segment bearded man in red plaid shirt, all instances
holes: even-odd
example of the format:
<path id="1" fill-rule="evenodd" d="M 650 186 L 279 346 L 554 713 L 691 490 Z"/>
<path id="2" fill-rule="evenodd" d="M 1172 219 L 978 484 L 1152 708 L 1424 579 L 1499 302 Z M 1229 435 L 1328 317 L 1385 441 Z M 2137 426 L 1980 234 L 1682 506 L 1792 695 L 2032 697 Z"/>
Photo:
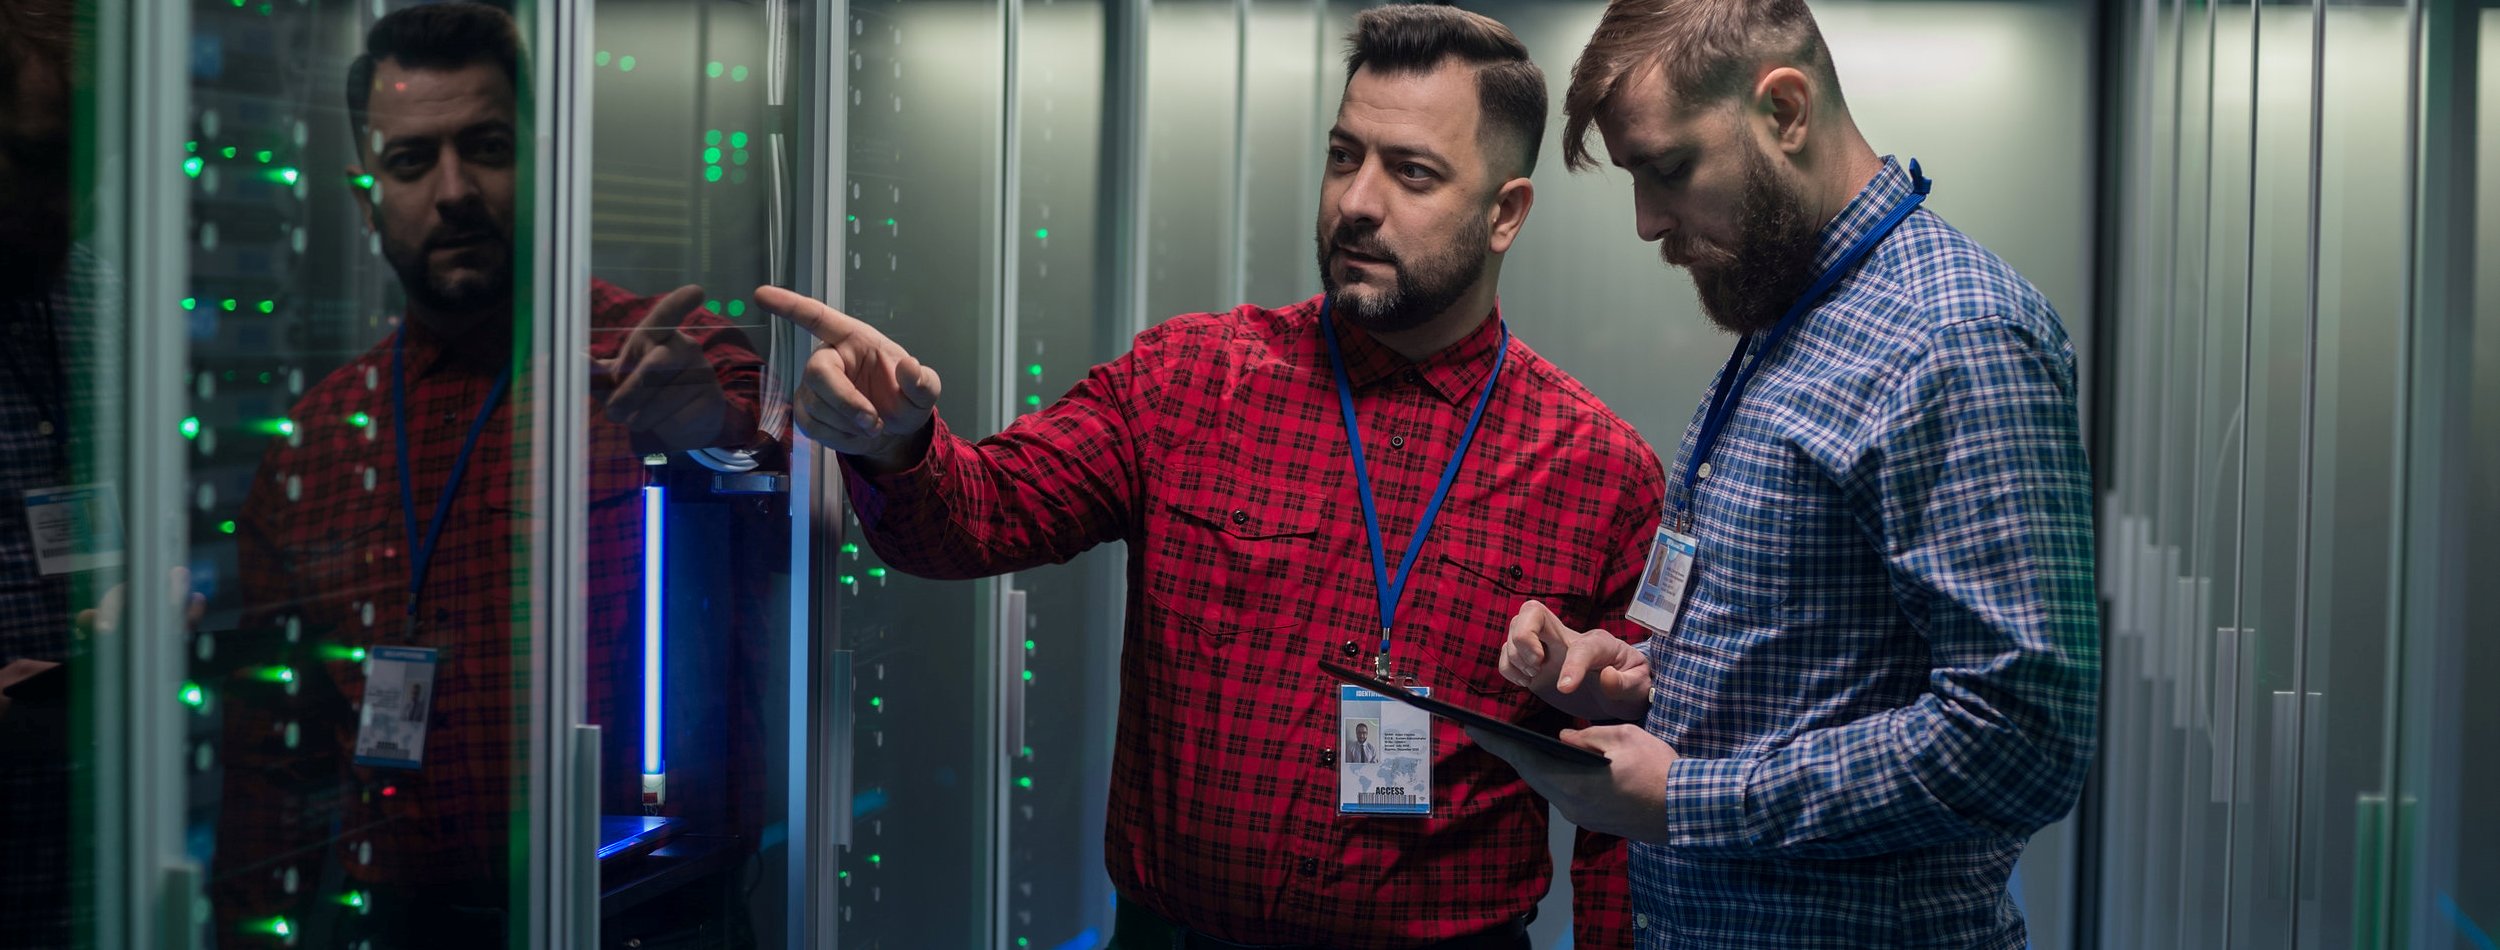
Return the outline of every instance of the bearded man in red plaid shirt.
<path id="1" fill-rule="evenodd" d="M 1662 504 L 1660 463 L 1632 428 L 1513 335 L 1497 305 L 1497 275 L 1528 218 L 1547 102 L 1543 77 L 1509 30 L 1488 18 L 1436 5 L 1374 8 L 1358 17 L 1316 226 L 1323 295 L 1276 310 L 1247 306 L 1168 319 L 1049 407 L 976 444 L 956 436 L 937 413 L 940 377 L 867 323 L 784 290 L 761 288 L 757 301 L 820 338 L 796 401 L 805 433 L 840 453 L 857 518 L 885 563 L 931 578 L 972 578 L 1065 561 L 1104 541 L 1129 543 L 1129 595 L 1105 855 L 1119 900 L 1115 947 L 1517 948 L 1550 878 L 1546 805 L 1508 767 L 1445 722 L 1422 726 L 1403 746 L 1426 759 L 1423 815 L 1374 815 L 1339 781 L 1352 721 L 1323 657 L 1374 669 L 1383 661 L 1434 695 L 1552 733 L 1570 723 L 1502 680 L 1494 662 L 1512 614 L 1534 599 L 1578 625 L 1638 636 L 1623 618 Z M 1583 833 L 1572 865 L 1579 946 L 1628 946 L 1623 844 Z M 1386 758 L 1398 756 L 1395 730 L 1379 728 Z"/>

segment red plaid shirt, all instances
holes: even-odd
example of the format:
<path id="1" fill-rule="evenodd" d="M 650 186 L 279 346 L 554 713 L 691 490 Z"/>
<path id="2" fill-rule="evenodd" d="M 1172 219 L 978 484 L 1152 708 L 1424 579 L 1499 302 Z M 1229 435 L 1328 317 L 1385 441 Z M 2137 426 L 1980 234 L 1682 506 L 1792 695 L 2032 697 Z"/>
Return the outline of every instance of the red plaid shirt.
<path id="1" fill-rule="evenodd" d="M 928 458 L 912 470 L 873 478 L 849 472 L 853 504 L 875 550 L 893 567 L 936 578 L 976 577 L 1064 561 L 1103 541 L 1129 541 L 1129 597 L 1105 853 L 1120 895 L 1190 928 L 1239 943 L 1402 948 L 1491 929 L 1529 913 L 1549 887 L 1546 806 L 1506 764 L 1437 721 L 1432 818 L 1340 817 L 1334 754 L 1338 703 L 1317 659 L 1377 649 L 1380 615 L 1355 481 L 1315 299 L 1286 308 L 1178 317 L 1140 335 L 1132 352 L 1096 369 L 1057 404 L 976 445 L 938 428 Z M 1497 654 L 1517 607 L 1538 598 L 1575 626 L 1639 635 L 1623 618 L 1663 503 L 1661 465 L 1640 436 L 1577 383 L 1515 339 L 1478 437 L 1412 574 L 1393 637 L 1399 668 L 1448 699 L 1550 732 L 1570 723 L 1497 673 Z M 1340 329 L 1393 568 L 1460 437 L 1494 357 L 1500 329 L 1492 319 L 1461 343 L 1412 364 L 1356 329 Z M 1620 840 L 1583 833 L 1573 865 L 1578 945 L 1629 947 L 1625 853 Z"/>
<path id="2" fill-rule="evenodd" d="M 300 681 L 294 693 L 247 674 L 225 687 L 225 789 L 217 836 L 216 883 L 221 919 L 251 919 L 337 901 L 314 884 L 325 862 L 343 868 L 347 884 L 502 887 L 508 882 L 527 704 L 529 511 L 529 375 L 524 371 L 488 420 L 429 567 L 416 644 L 440 651 L 421 770 L 377 769 L 351 765 L 364 672 L 337 649 L 400 644 L 409 591 L 408 554 L 394 452 L 391 341 L 387 339 L 309 389 L 293 410 L 294 436 L 272 442 L 256 475 L 237 528 L 248 629 L 299 630 L 302 646 L 233 645 L 297 657 Z M 656 449 L 600 414 L 595 398 L 583 397 L 589 421 L 588 608 L 590 721 L 606 726 L 608 763 L 634 762 L 641 722 L 632 672 L 639 660 L 642 453 Z M 416 332 L 406 346 L 411 463 L 420 532 L 430 521 L 462 442 L 507 357 L 450 359 L 436 341 Z M 742 333 L 706 312 L 685 324 L 717 369 L 734 417 L 725 432 L 753 432 L 763 364 Z M 594 280 L 592 358 L 611 357 L 655 301 Z M 639 813 L 636 768 L 619 763 L 603 796 L 611 812 Z M 293 895 L 283 883 L 289 867 L 299 870 Z"/>

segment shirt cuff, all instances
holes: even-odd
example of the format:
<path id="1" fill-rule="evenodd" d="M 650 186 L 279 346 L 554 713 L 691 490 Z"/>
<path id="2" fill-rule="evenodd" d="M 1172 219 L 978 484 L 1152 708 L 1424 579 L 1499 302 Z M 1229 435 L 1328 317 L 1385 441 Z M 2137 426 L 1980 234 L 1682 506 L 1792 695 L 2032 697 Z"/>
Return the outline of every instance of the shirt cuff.
<path id="1" fill-rule="evenodd" d="M 1745 759 L 1704 759 L 1682 758 L 1670 765 L 1666 793 L 1666 815 L 1669 832 L 1669 847 L 1721 850 L 1745 846 L 1748 840 L 1745 827 L 1745 798 L 1746 774 L 1752 763 Z"/>
<path id="2" fill-rule="evenodd" d="M 932 495 L 945 478 L 947 467 L 942 458 L 944 450 L 951 444 L 952 434 L 941 417 L 933 414 L 930 424 L 928 448 L 910 467 L 881 474 L 871 474 L 863 471 L 848 454 L 838 456 L 854 510 L 864 525 L 873 528 L 885 523 L 892 513 L 921 511 L 927 507 L 917 503 Z"/>

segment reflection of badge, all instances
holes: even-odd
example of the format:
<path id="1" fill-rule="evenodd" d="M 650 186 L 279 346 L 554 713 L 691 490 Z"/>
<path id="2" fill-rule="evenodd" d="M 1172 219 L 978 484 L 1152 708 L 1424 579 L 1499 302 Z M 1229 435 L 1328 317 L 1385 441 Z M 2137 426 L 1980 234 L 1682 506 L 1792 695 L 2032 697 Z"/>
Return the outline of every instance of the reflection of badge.
<path id="1" fill-rule="evenodd" d="M 1694 565 L 1697 551 L 1697 538 L 1674 531 L 1662 525 L 1657 531 L 1633 601 L 1627 612 L 1628 618 L 1659 634 L 1671 633 L 1677 621 Z"/>
<path id="2" fill-rule="evenodd" d="M 24 495 L 27 519 L 41 574 L 53 576 L 117 567 L 123 565 L 122 530 L 116 490 L 109 484 L 27 490 Z"/>
<path id="3" fill-rule="evenodd" d="M 1359 686 L 1341 685 L 1338 740 L 1340 780 L 1340 814 L 1427 817 L 1431 814 L 1433 740 L 1429 713 L 1388 699 Z M 1430 696 L 1429 687 L 1409 687 L 1418 695 Z"/>
<path id="4" fill-rule="evenodd" d="M 378 647 L 369 653 L 354 762 L 362 766 L 413 769 L 422 767 L 423 747 L 434 699 L 433 682 L 438 657 L 437 650 L 411 647 Z"/>

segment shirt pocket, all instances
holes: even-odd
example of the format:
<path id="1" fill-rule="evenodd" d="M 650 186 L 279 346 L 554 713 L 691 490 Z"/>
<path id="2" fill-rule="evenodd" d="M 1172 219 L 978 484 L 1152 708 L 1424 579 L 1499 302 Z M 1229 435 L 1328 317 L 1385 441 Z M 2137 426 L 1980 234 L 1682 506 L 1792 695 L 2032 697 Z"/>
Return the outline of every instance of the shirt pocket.
<path id="1" fill-rule="evenodd" d="M 1157 625 L 1223 641 L 1241 633 L 1276 630 L 1306 623 L 1313 610 L 1313 592 L 1325 579 L 1314 575 L 1322 506 L 1307 493 L 1246 478 L 1223 465 L 1168 465 L 1155 481 L 1143 544 L 1148 561 L 1143 576 L 1151 600 L 1173 622 Z"/>
<path id="2" fill-rule="evenodd" d="M 1801 579 L 1795 576 L 1795 551 L 1799 527 L 1816 520 L 1828 505 L 1801 476 L 1802 463 L 1783 442 L 1779 452 L 1761 453 L 1769 457 L 1721 448 L 1715 471 L 1698 498 L 1696 523 L 1697 557 L 1687 612 L 1705 603 L 1747 608 L 1771 608 L 1787 603 Z"/>
<path id="3" fill-rule="evenodd" d="M 1442 668 L 1436 679 L 1453 683 L 1473 693 L 1521 700 L 1523 713 L 1532 695 L 1505 680 L 1498 671 L 1499 655 L 1518 610 L 1529 600 L 1539 601 L 1576 630 L 1592 626 L 1590 589 L 1596 585 L 1595 568 L 1579 561 L 1555 559 L 1513 549 L 1443 551 L 1438 558 L 1452 587 L 1445 592 L 1447 622 L 1433 624 L 1431 629 L 1410 628 L 1400 633 L 1423 639 L 1430 656 Z"/>

